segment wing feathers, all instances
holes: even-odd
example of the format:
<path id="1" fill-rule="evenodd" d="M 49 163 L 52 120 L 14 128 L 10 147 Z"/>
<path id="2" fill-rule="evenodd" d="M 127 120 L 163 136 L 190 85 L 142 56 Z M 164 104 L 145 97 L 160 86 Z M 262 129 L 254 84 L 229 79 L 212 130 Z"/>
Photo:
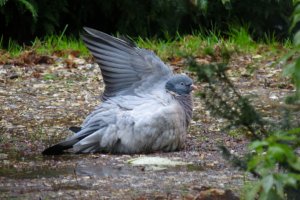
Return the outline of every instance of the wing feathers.
<path id="1" fill-rule="evenodd" d="M 83 40 L 95 58 L 101 69 L 105 85 L 105 90 L 103 96 L 104 101 L 109 97 L 115 96 L 121 93 L 123 94 L 128 93 L 133 94 L 136 85 L 143 85 L 149 87 L 156 83 L 148 84 L 144 84 L 143 81 L 153 80 L 159 82 L 159 80 L 164 79 L 172 75 L 171 71 L 154 53 L 144 49 L 140 49 L 130 42 L 117 38 L 111 36 L 99 31 L 89 28 L 84 28 L 85 32 L 81 35 Z M 145 91 L 147 88 L 143 88 Z"/>
<path id="2" fill-rule="evenodd" d="M 127 51 L 121 50 L 107 43 L 99 43 L 104 41 L 96 39 L 96 40 L 86 38 L 86 35 L 81 35 L 83 36 L 83 40 L 87 46 L 91 49 L 92 53 L 94 51 L 99 51 L 99 49 L 100 49 L 104 50 L 108 52 L 112 52 L 120 55 L 121 54 L 125 54 L 125 53 L 130 55 L 134 55 L 136 54 L 133 50 L 129 50 L 129 48 Z M 89 37 L 88 35 L 87 37 Z"/>

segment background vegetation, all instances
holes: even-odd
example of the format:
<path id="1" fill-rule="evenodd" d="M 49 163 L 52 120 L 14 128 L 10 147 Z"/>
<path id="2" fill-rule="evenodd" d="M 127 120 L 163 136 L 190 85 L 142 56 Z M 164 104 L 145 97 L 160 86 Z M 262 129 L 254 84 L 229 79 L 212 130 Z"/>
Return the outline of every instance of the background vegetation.
<path id="1" fill-rule="evenodd" d="M 207 108 L 215 115 L 227 119 L 230 123 L 229 127 L 242 127 L 246 129 L 243 133 L 251 137 L 252 141 L 249 146 L 249 154 L 245 156 L 242 160 L 231 155 L 225 146 L 221 146 L 224 156 L 236 166 L 249 171 L 258 179 L 247 192 L 245 198 L 248 199 L 298 199 L 300 196 L 300 160 L 299 153 L 300 141 L 299 115 L 300 101 L 300 59 L 299 55 L 300 45 L 300 31 L 295 31 L 292 49 L 281 60 L 286 66 L 284 70 L 284 74 L 290 77 L 295 87 L 295 92 L 286 97 L 286 107 L 281 108 L 283 113 L 281 117 L 273 122 L 269 120 L 263 120 L 262 116 L 249 101 L 238 92 L 228 78 L 226 74 L 228 57 L 224 57 L 223 61 L 217 64 L 199 65 L 195 63 L 192 58 L 190 63 L 191 69 L 197 73 L 199 81 L 208 83 L 201 95 Z M 300 22 L 300 5 L 298 1 L 294 1 L 295 8 L 291 18 L 291 23 L 290 32 Z"/>
<path id="2" fill-rule="evenodd" d="M 163 38 L 171 36 L 175 36 L 178 31 L 180 34 L 187 33 L 191 33 L 196 30 L 202 30 L 209 31 L 217 29 L 225 36 L 232 24 L 245 24 L 249 26 L 249 30 L 253 37 L 257 39 L 272 34 L 279 38 L 288 36 L 289 18 L 293 7 L 292 0 L 223 0 L 146 0 L 142 1 L 136 0 L 112 0 L 108 1 L 100 0 L 89 0 L 91 1 L 80 0 L 0 0 L 0 28 L 4 43 L 7 44 L 9 38 L 22 42 L 27 42 L 33 39 L 37 36 L 39 37 L 62 32 L 68 24 L 65 34 L 78 36 L 83 26 L 89 26 L 110 33 L 114 33 L 118 32 L 132 36 L 150 37 L 155 36 Z"/>

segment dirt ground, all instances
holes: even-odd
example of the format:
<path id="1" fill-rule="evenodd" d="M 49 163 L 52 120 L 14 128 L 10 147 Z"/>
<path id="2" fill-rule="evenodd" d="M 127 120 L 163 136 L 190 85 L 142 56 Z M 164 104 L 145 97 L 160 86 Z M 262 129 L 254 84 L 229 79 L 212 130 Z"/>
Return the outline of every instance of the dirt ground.
<path id="1" fill-rule="evenodd" d="M 64 138 L 70 134 L 67 127 L 74 126 L 79 126 L 85 117 L 94 107 L 100 103 L 99 97 L 103 89 L 103 83 L 98 66 L 92 62 L 74 57 L 64 59 L 55 56 L 32 62 L 14 62 L 0 65 L 0 195 L 0 199 L 149 199 L 191 199 L 200 198 L 199 194 L 212 188 L 214 193 L 235 193 L 223 196 L 223 199 L 234 199 L 230 195 L 242 197 L 245 191 L 243 185 L 253 178 L 248 174 L 232 167 L 227 161 L 222 158 L 218 145 L 223 144 L 235 155 L 242 156 L 247 150 L 248 139 L 240 134 L 227 134 L 222 129 L 225 124 L 224 120 L 212 117 L 202 104 L 200 98 L 195 94 L 194 101 L 195 105 L 193 118 L 187 139 L 185 148 L 179 152 L 165 153 L 158 152 L 147 156 L 156 156 L 188 162 L 187 166 L 170 167 L 162 170 L 149 169 L 142 166 L 131 166 L 127 161 L 142 155 L 114 155 L 102 154 L 80 155 L 66 154 L 62 156 L 42 156 L 41 153 L 44 148 Z M 287 80 L 281 77 L 282 66 L 273 61 L 277 59 L 271 56 L 267 59 L 257 55 L 236 55 L 230 62 L 229 76 L 242 94 L 254 94 L 258 106 L 267 113 L 272 111 L 274 107 L 282 102 L 285 95 L 293 89 Z M 209 62 L 209 58 L 198 58 L 198 62 Z"/>

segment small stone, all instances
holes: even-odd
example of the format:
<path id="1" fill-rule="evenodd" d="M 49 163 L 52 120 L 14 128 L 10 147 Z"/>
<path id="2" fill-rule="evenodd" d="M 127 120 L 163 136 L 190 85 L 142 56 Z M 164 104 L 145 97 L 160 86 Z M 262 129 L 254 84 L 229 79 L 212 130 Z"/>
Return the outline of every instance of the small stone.
<path id="1" fill-rule="evenodd" d="M 270 99 L 275 100 L 279 99 L 279 97 L 277 95 L 273 94 L 272 93 L 269 97 Z"/>
<path id="2" fill-rule="evenodd" d="M 251 57 L 254 59 L 258 59 L 263 57 L 262 56 L 258 54 Z"/>
<path id="3" fill-rule="evenodd" d="M 10 75 L 9 79 L 15 79 L 19 77 L 19 75 L 17 74 L 13 74 L 11 75 Z"/>

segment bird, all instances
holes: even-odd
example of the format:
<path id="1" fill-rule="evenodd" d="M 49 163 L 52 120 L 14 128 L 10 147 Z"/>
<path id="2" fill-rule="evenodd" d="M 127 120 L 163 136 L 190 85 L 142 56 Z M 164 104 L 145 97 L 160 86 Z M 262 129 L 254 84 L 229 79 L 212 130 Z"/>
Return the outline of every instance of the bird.
<path id="1" fill-rule="evenodd" d="M 71 153 L 96 153 L 129 154 L 163 152 L 177 151 L 183 148 L 187 133 L 188 127 L 192 118 L 193 105 L 192 92 L 196 87 L 193 83 L 193 81 L 187 74 L 174 74 L 170 66 L 166 65 L 153 51 L 137 47 L 135 43 L 126 39 L 109 35 L 105 33 L 88 27 L 84 27 L 81 37 L 87 47 L 99 65 L 105 86 L 104 91 L 101 97 L 102 102 L 89 114 L 83 122 L 81 127 L 73 127 L 69 129 L 75 133 L 64 140 L 56 144 L 45 149 L 42 153 L 44 155 L 56 155 L 63 154 L 67 149 L 71 149 Z"/>

